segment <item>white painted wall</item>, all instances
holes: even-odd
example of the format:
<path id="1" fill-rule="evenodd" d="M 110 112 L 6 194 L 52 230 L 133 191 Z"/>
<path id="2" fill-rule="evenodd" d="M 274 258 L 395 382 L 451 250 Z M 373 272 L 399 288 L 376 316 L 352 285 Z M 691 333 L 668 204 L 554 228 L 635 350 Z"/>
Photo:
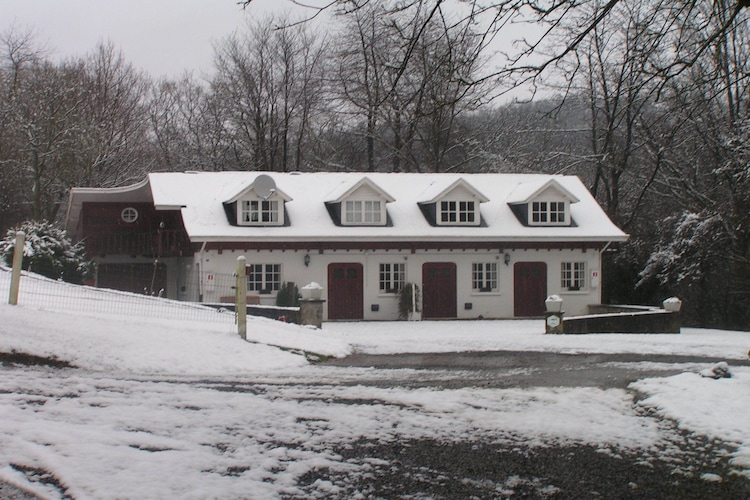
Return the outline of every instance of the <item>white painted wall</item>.
<path id="1" fill-rule="evenodd" d="M 324 287 L 323 298 L 327 297 L 328 266 L 332 263 L 362 263 L 364 270 L 364 320 L 394 320 L 398 318 L 397 295 L 379 293 L 379 263 L 400 262 L 406 263 L 406 281 L 418 284 L 422 289 L 422 265 L 427 262 L 454 262 L 457 267 L 457 314 L 459 319 L 492 318 L 513 318 L 513 265 L 517 262 L 547 262 L 547 295 L 558 294 L 564 299 L 563 307 L 567 315 L 587 314 L 587 305 L 601 303 L 601 285 L 592 286 L 592 272 L 601 270 L 599 251 L 591 250 L 509 250 L 510 262 L 506 267 L 503 254 L 496 250 L 418 251 L 413 254 L 409 251 L 325 251 L 322 255 L 317 251 L 273 251 L 208 251 L 194 256 L 195 262 L 201 262 L 203 273 L 230 274 L 234 272 L 237 257 L 244 254 L 248 264 L 282 264 L 282 281 L 291 281 L 301 287 L 313 281 Z M 498 262 L 498 292 L 475 292 L 471 290 L 472 262 Z M 587 262 L 587 289 L 579 291 L 562 291 L 561 286 L 560 266 L 562 262 Z M 221 296 L 233 295 L 234 289 L 221 285 L 218 281 L 206 287 L 203 298 L 204 302 L 218 302 Z M 274 295 L 260 295 L 261 305 L 276 305 Z M 304 257 L 308 253 L 310 257 L 309 267 L 304 266 Z M 372 311 L 372 304 L 378 304 L 380 310 Z M 328 315 L 327 304 L 324 308 L 324 319 Z M 472 305 L 471 310 L 464 308 L 468 302 Z"/>

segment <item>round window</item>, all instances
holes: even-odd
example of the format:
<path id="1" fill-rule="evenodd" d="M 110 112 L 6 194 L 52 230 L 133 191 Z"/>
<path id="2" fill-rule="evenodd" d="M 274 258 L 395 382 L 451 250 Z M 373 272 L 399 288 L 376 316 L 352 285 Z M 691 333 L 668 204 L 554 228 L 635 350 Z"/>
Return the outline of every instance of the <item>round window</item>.
<path id="1" fill-rule="evenodd" d="M 121 213 L 121 217 L 124 222 L 128 223 L 132 223 L 136 221 L 138 217 L 138 212 L 135 208 L 131 207 L 126 207 L 128 208 L 123 209 Z"/>

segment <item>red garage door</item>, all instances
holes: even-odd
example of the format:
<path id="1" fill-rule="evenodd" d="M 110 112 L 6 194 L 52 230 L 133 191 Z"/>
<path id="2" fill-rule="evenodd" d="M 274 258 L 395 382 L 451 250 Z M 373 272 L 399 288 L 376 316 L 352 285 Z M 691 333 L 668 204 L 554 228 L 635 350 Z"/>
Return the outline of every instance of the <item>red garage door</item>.
<path id="1" fill-rule="evenodd" d="M 328 266 L 328 320 L 358 320 L 363 319 L 363 265 L 356 263 L 333 263 Z"/>
<path id="2" fill-rule="evenodd" d="M 425 319 L 452 318 L 457 318 L 456 266 L 456 263 L 425 263 L 423 266 L 423 315 Z"/>

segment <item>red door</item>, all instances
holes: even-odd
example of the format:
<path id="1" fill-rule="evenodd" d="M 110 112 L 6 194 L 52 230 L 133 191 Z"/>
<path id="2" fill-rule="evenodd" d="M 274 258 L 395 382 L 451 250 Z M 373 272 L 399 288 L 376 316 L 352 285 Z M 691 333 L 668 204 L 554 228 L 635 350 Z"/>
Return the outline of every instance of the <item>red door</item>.
<path id="1" fill-rule="evenodd" d="M 328 319 L 333 320 L 363 320 L 363 265 L 356 263 L 335 263 L 328 266 Z"/>
<path id="2" fill-rule="evenodd" d="M 540 317 L 544 315 L 545 307 L 545 300 L 547 296 L 547 265 L 543 262 L 517 262 L 514 266 L 514 316 L 519 317 Z"/>
<path id="3" fill-rule="evenodd" d="M 457 318 L 456 266 L 455 263 L 425 263 L 423 266 L 423 282 L 422 286 L 423 302 L 423 317 L 427 319 L 448 318 Z"/>

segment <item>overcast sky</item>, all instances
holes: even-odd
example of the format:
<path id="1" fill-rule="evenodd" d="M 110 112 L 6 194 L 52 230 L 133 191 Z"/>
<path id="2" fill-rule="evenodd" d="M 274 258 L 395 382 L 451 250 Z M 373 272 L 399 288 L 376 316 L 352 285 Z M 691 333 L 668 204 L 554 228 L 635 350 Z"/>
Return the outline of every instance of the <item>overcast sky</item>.
<path id="1" fill-rule="evenodd" d="M 213 45 L 238 30 L 243 30 L 248 19 L 271 14 L 288 14 L 293 20 L 311 16 L 311 10 L 295 6 L 291 0 L 253 0 L 245 10 L 238 4 L 239 0 L 0 0 L 0 36 L 14 29 L 22 33 L 33 31 L 37 43 L 46 46 L 49 56 L 54 59 L 83 56 L 93 51 L 99 43 L 109 41 L 124 54 L 126 60 L 156 78 L 175 78 L 190 70 L 197 78 L 213 72 Z M 495 44 L 504 50 L 510 48 L 509 41 L 528 35 L 529 25 L 506 26 L 506 35 L 497 38 Z M 519 88 L 503 96 L 503 100 L 519 97 L 526 99 L 530 94 L 527 89 Z M 306 4 L 327 5 L 331 0 L 305 0 Z"/>
<path id="2" fill-rule="evenodd" d="M 155 77 L 178 76 L 185 70 L 191 70 L 198 76 L 203 72 L 211 72 L 213 52 L 212 43 L 220 40 L 244 25 L 248 16 L 258 16 L 271 11 L 287 11 L 294 6 L 287 0 L 253 0 L 245 10 L 234 0 L 0 0 L 0 33 L 5 34 L 12 27 L 23 32 L 33 29 L 37 42 L 46 44 L 53 58 L 83 55 L 94 50 L 100 41 L 110 41 L 121 50 L 127 60 Z"/>

